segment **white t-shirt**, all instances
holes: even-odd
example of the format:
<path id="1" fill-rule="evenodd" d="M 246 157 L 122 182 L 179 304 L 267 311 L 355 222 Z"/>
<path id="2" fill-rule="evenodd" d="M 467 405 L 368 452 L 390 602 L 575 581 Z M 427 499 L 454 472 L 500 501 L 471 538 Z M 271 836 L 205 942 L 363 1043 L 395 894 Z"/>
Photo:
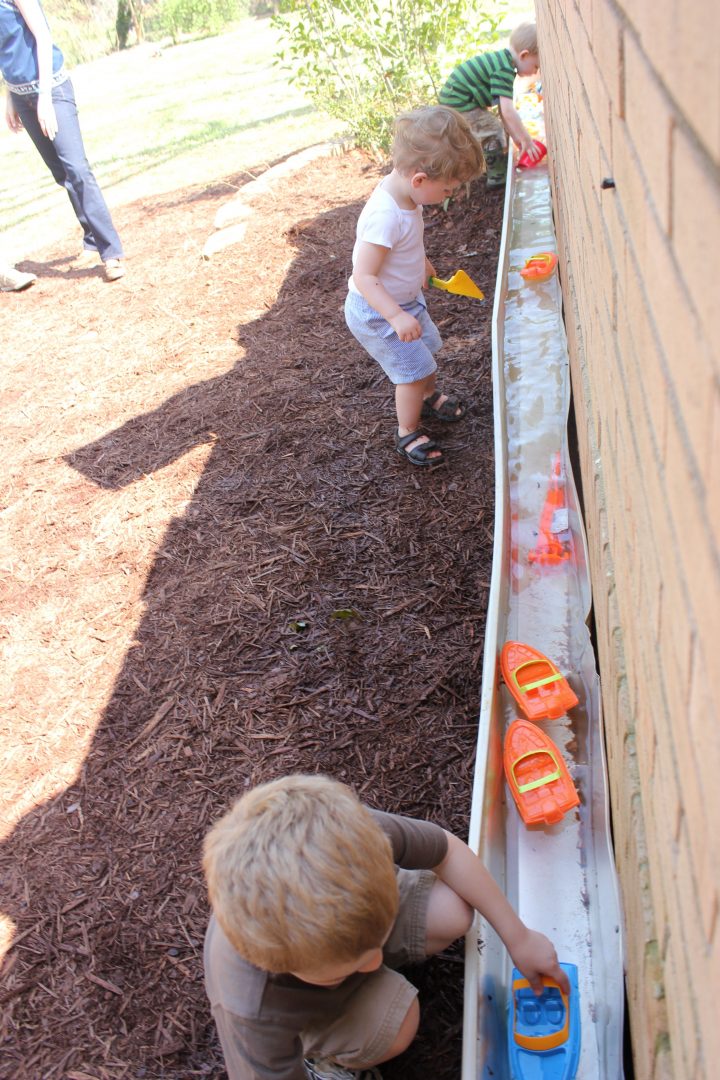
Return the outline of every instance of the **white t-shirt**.
<path id="1" fill-rule="evenodd" d="M 421 292 L 425 279 L 425 253 L 423 239 L 424 228 L 422 207 L 418 206 L 411 210 L 402 209 L 384 188 L 382 181 L 371 194 L 358 219 L 355 244 L 352 260 L 355 268 L 359 243 L 363 241 L 388 248 L 389 252 L 378 275 L 378 279 L 390 295 L 400 304 L 408 303 L 416 299 Z M 359 292 L 351 277 L 348 283 L 351 292 Z"/>

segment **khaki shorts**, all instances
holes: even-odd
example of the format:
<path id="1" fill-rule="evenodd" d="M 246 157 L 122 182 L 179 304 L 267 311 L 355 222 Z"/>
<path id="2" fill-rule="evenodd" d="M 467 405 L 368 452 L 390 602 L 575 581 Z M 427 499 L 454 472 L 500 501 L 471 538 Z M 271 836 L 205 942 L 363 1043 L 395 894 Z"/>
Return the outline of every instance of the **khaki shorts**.
<path id="1" fill-rule="evenodd" d="M 348 1068 L 359 1068 L 384 1058 L 391 1047 L 417 994 L 417 989 L 394 968 L 405 964 L 420 963 L 426 959 L 426 929 L 428 900 L 435 876 L 430 870 L 398 870 L 400 905 L 398 915 L 390 935 L 384 947 L 384 964 L 378 970 L 367 975 L 349 1000 L 345 1013 L 327 1027 L 316 1025 L 302 1032 L 303 1050 L 306 1057 L 329 1058 Z"/>
<path id="2" fill-rule="evenodd" d="M 496 139 L 500 141 L 500 146 L 504 151 L 507 147 L 507 135 L 503 123 L 495 111 L 478 107 L 463 112 L 462 116 L 466 119 L 473 133 L 482 144 L 491 139 Z"/>

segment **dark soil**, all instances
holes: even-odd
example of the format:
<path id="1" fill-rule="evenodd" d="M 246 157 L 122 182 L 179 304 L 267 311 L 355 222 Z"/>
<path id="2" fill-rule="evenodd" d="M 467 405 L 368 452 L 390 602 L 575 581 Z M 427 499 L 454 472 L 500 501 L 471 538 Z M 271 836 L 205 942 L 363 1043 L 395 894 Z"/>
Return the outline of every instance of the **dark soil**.
<path id="1" fill-rule="evenodd" d="M 360 153 L 318 161 L 265 197 L 243 243 L 204 263 L 198 256 L 218 208 L 246 176 L 124 207 L 115 217 L 130 254 L 126 279 L 108 286 L 95 271 L 71 269 L 69 243 L 21 266 L 40 275 L 30 292 L 2 296 L 0 327 L 5 342 L 2 420 L 11 437 L 4 488 L 9 527 L 2 548 L 14 573 L 6 588 L 9 687 L 0 744 L 4 759 L 5 839 L 0 849 L 0 905 L 16 929 L 3 969 L 0 1074 L 4 1080 L 92 1080 L 222 1078 L 224 1070 L 202 985 L 202 940 L 208 912 L 198 857 L 208 825 L 248 786 L 293 771 L 324 772 L 354 786 L 368 805 L 435 821 L 465 836 L 470 805 L 493 516 L 490 324 L 503 198 L 475 183 L 469 196 L 427 212 L 426 246 L 441 278 L 462 266 L 486 292 L 484 304 L 433 291 L 429 307 L 445 338 L 440 385 L 474 402 L 461 425 L 429 425 L 447 451 L 449 464 L 427 474 L 394 453 L 392 388 L 346 332 L 342 312 L 356 217 L 379 174 Z M 411 1051 L 382 1069 L 386 1080 L 450 1080 L 459 1074 L 462 1009 L 462 948 L 409 973 L 421 990 L 422 1030 Z"/>

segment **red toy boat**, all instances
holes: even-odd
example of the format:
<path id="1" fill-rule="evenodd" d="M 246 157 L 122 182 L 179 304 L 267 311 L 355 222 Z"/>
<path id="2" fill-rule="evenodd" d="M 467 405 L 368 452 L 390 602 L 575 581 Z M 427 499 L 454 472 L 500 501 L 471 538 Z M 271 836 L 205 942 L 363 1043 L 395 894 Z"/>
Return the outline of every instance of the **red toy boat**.
<path id="1" fill-rule="evenodd" d="M 557 565 L 572 558 L 572 540 L 569 525 L 569 513 L 565 493 L 565 476 L 559 452 L 554 455 L 548 489 L 540 520 L 538 542 L 534 548 L 528 552 L 528 561 L 542 566 Z"/>
<path id="2" fill-rule="evenodd" d="M 559 718 L 578 703 L 578 699 L 565 678 L 546 656 L 531 646 L 519 642 L 509 641 L 504 644 L 501 654 L 501 669 L 505 683 L 525 715 L 532 721 Z"/>
<path id="3" fill-rule="evenodd" d="M 558 259 L 557 254 L 550 252 L 542 252 L 534 255 L 527 259 L 524 266 L 519 272 L 525 281 L 541 282 L 548 280 L 555 271 Z"/>
<path id="4" fill-rule="evenodd" d="M 579 797 L 561 754 L 550 738 L 537 726 L 526 720 L 515 720 L 507 730 L 504 746 L 504 766 L 506 778 L 521 816 L 526 825 L 546 824 L 550 825 L 559 822 L 566 812 L 579 805 Z"/>

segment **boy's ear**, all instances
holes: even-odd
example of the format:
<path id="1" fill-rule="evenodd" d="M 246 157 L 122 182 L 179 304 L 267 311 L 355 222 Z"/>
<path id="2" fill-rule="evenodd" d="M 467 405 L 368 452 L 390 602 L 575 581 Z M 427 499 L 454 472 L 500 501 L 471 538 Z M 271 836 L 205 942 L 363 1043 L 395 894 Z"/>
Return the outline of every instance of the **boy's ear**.
<path id="1" fill-rule="evenodd" d="M 426 172 L 417 172 L 412 176 L 411 181 L 411 185 L 413 188 L 417 188 L 428 178 Z"/>

